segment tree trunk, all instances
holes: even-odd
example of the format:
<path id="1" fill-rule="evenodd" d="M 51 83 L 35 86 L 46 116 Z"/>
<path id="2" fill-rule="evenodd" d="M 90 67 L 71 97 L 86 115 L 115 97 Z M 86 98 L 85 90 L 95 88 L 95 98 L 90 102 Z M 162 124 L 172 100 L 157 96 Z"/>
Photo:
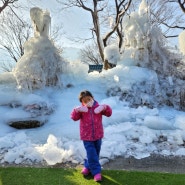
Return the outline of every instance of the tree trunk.
<path id="1" fill-rule="evenodd" d="M 183 110 L 184 112 L 185 108 L 185 89 L 182 89 L 180 93 L 180 110 Z"/>
<path id="2" fill-rule="evenodd" d="M 97 6 L 97 0 L 93 0 L 94 4 L 94 11 L 91 12 L 93 20 L 95 35 L 96 33 L 96 39 L 100 55 L 101 58 L 104 63 L 104 49 L 101 38 L 100 33 L 100 28 L 98 15 Z M 104 69 L 105 67 L 105 62 L 104 64 Z"/>

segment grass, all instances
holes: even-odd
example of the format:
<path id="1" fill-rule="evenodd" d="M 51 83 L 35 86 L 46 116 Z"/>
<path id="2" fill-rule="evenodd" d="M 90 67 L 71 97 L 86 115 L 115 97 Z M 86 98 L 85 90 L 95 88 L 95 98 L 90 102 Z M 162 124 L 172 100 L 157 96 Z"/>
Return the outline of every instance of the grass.
<path id="1" fill-rule="evenodd" d="M 0 185 L 95 185 L 99 184 L 106 185 L 181 185 L 185 184 L 185 174 L 172 174 L 166 173 L 144 172 L 129 171 L 113 170 L 102 170 L 103 177 L 103 181 L 100 183 L 94 182 L 93 177 L 91 176 L 83 177 L 80 173 L 80 169 L 75 169 L 53 168 L 24 168 L 8 167 L 6 168 L 0 168 Z"/>

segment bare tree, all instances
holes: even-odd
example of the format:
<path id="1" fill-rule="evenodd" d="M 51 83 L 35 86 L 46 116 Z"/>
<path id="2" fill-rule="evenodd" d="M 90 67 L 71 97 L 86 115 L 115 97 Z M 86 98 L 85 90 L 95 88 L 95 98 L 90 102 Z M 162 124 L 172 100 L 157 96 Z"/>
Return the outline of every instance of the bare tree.
<path id="1" fill-rule="evenodd" d="M 177 37 L 179 35 L 173 33 L 178 33 L 174 30 L 185 29 L 185 17 L 180 11 L 179 13 L 179 8 L 177 5 L 178 2 L 180 6 L 183 11 L 184 1 L 182 3 L 182 0 L 159 0 L 157 1 L 149 0 L 150 12 L 150 19 L 152 24 L 156 24 L 159 26 L 163 28 L 163 35 L 167 38 L 173 37 Z"/>
<path id="2" fill-rule="evenodd" d="M 106 5 L 106 3 L 103 3 L 101 6 L 99 2 L 100 1 L 102 0 L 92 0 L 92 3 L 89 3 L 85 0 L 69 0 L 65 2 L 64 2 L 61 0 L 56 0 L 63 5 L 64 5 L 64 8 L 77 7 L 84 9 L 84 10 L 89 12 L 92 18 L 93 26 L 93 28 L 91 29 L 93 36 L 94 39 L 96 40 L 98 49 L 100 54 L 101 60 L 104 61 L 104 50 L 102 41 L 101 36 L 100 26 L 99 21 L 99 12 L 103 11 Z"/>
<path id="3" fill-rule="evenodd" d="M 125 0 L 117 1 L 119 0 L 114 0 L 115 4 L 115 11 L 116 9 L 115 18 L 115 22 L 114 26 L 113 26 L 111 31 L 107 33 L 103 40 L 104 47 L 108 46 L 107 45 L 107 41 L 112 34 L 116 31 L 119 38 L 119 49 L 121 49 L 123 41 L 122 28 L 122 18 L 127 11 L 131 4 L 132 0 Z"/>
<path id="4" fill-rule="evenodd" d="M 178 2 L 180 6 L 180 7 L 185 14 L 185 1 L 183 0 L 178 0 Z"/>
<path id="5" fill-rule="evenodd" d="M 17 2 L 19 1 L 17 0 L 0 0 L 0 12 L 1 14 L 3 10 L 8 7 L 11 8 L 12 8 L 13 5 Z"/>
<path id="6" fill-rule="evenodd" d="M 97 45 L 95 44 L 91 44 L 87 45 L 84 49 L 81 49 L 81 59 L 83 63 L 92 64 L 97 64 L 95 65 L 102 64 L 102 62 L 99 52 L 97 50 Z"/>
<path id="7" fill-rule="evenodd" d="M 10 10 L 6 15 L 7 16 L 3 15 L 4 21 L 0 23 L 0 33 L 1 31 L 0 40 L 0 49 L 4 50 L 7 54 L 8 53 L 11 58 L 16 62 L 17 62 L 20 57 L 24 54 L 24 49 L 23 44 L 24 46 L 25 41 L 27 41 L 30 36 L 31 32 L 31 25 L 27 22 L 23 20 L 20 21 Z"/>
<path id="8" fill-rule="evenodd" d="M 107 41 L 114 32 L 118 32 L 117 33 L 120 41 L 119 44 L 120 49 L 123 41 L 122 38 L 122 32 L 119 27 L 121 20 L 122 17 L 128 9 L 130 5 L 132 0 L 115 0 L 116 17 L 115 20 L 116 23 L 113 29 L 105 35 L 104 39 L 102 41 L 101 34 L 101 26 L 99 22 L 99 13 L 103 11 L 107 6 L 108 1 L 104 1 L 101 5 L 99 2 L 104 0 L 92 0 L 92 4 L 88 3 L 84 0 L 70 0 L 66 2 L 63 2 L 60 0 L 57 1 L 60 2 L 66 8 L 74 7 L 75 6 L 83 9 L 86 11 L 90 12 L 92 19 L 93 24 L 93 28 L 91 29 L 93 37 L 96 41 L 99 52 L 101 59 L 104 63 L 104 69 L 107 69 L 111 68 L 111 65 L 109 65 L 108 61 L 104 59 L 104 47 L 108 46 L 107 45 Z M 87 50 L 85 51 L 84 51 L 87 55 Z M 87 49 L 89 50 L 90 48 Z"/>
<path id="9" fill-rule="evenodd" d="M 131 4 L 132 0 L 114 0 L 115 6 L 115 22 L 113 26 L 112 25 L 112 30 L 105 34 L 105 37 L 103 39 L 103 43 L 105 48 L 107 46 L 107 42 L 108 40 L 111 36 L 113 34 L 116 32 L 118 36 L 119 40 L 119 49 L 120 51 L 123 43 L 123 38 L 122 23 L 122 19 L 124 15 L 125 15 Z M 104 63 L 104 69 L 108 69 L 113 67 L 115 65 L 110 64 L 108 60 L 105 60 Z"/>

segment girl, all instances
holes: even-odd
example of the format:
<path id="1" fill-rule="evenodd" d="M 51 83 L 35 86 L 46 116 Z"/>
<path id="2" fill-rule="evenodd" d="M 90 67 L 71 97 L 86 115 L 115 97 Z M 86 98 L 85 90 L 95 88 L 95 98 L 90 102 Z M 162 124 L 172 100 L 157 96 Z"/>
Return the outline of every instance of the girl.
<path id="1" fill-rule="evenodd" d="M 71 118 L 75 121 L 80 120 L 80 137 L 83 142 L 86 151 L 87 157 L 84 162 L 84 167 L 81 172 L 83 175 L 87 175 L 90 173 L 94 176 L 94 180 L 96 181 L 100 181 L 102 180 L 101 171 L 101 166 L 99 162 L 99 156 L 102 142 L 103 134 L 104 136 L 102 121 L 102 115 L 104 115 L 108 117 L 110 117 L 112 113 L 112 109 L 107 105 L 99 105 L 97 101 L 95 101 L 93 96 L 90 91 L 85 90 L 81 92 L 79 96 L 79 100 L 82 104 L 81 106 L 74 108 L 71 114 Z"/>

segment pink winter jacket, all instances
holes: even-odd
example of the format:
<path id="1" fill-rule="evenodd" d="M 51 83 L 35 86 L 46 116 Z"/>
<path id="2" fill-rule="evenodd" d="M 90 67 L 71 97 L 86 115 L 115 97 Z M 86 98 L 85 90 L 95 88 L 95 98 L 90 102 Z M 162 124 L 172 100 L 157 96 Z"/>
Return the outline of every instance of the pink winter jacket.
<path id="1" fill-rule="evenodd" d="M 74 108 L 72 112 L 71 113 L 71 118 L 75 121 L 80 120 L 80 136 L 81 140 L 88 141 L 94 141 L 103 138 L 104 134 L 102 122 L 102 115 L 109 117 L 112 115 L 112 108 L 111 110 L 110 106 L 106 105 L 106 109 L 101 112 L 102 113 L 96 114 L 94 113 L 94 109 L 99 106 L 98 102 L 95 101 L 93 106 L 90 108 L 88 108 L 88 112 L 76 112 Z"/>

